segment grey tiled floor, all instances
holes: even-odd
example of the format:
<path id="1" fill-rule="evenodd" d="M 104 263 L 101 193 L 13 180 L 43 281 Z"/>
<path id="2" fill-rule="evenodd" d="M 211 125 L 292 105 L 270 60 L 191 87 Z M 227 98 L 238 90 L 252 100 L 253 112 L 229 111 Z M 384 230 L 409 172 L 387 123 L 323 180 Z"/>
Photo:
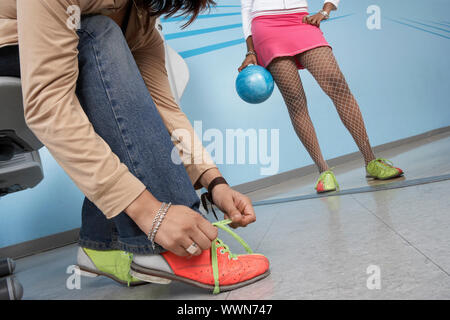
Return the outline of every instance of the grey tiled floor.
<path id="1" fill-rule="evenodd" d="M 307 200 L 260 207 L 256 207 L 258 222 L 238 231 L 255 251 L 263 253 L 271 260 L 271 275 L 266 279 L 247 287 L 214 296 L 200 289 L 173 282 L 169 285 L 148 285 L 132 288 L 123 287 L 106 278 L 81 278 L 81 289 L 67 290 L 66 283 L 69 276 L 66 272 L 67 267 L 75 263 L 76 246 L 70 246 L 18 260 L 17 276 L 25 288 L 24 299 L 450 299 L 450 185 L 450 181 L 434 183 L 399 189 Z M 406 179 L 432 176 L 450 172 L 450 138 L 448 134 L 436 137 L 388 151 L 381 155 L 392 159 L 407 172 Z M 310 193 L 316 177 L 312 175 L 298 181 L 291 181 L 251 194 L 253 199 L 289 196 Z M 359 161 L 354 161 L 336 169 L 342 188 L 367 185 Z M 382 288 L 373 290 L 367 289 L 367 268 L 372 265 L 379 266 Z M 236 251 L 243 251 L 224 234 L 223 239 Z"/>
<path id="2" fill-rule="evenodd" d="M 400 177 L 393 181 L 400 181 L 406 179 L 415 179 L 446 174 L 450 173 L 450 133 L 447 132 L 434 136 L 410 143 L 376 154 L 376 156 L 386 158 L 394 162 L 396 166 L 400 167 L 406 171 L 405 177 Z M 272 187 L 256 191 L 248 194 L 254 201 L 310 194 L 313 192 L 314 184 L 318 177 L 318 173 L 313 173 L 298 179 L 292 179 Z M 371 186 L 386 183 L 386 181 L 365 179 L 365 172 L 362 157 L 359 159 L 350 161 L 335 168 L 334 171 L 341 189 L 348 189 L 371 185 Z"/>

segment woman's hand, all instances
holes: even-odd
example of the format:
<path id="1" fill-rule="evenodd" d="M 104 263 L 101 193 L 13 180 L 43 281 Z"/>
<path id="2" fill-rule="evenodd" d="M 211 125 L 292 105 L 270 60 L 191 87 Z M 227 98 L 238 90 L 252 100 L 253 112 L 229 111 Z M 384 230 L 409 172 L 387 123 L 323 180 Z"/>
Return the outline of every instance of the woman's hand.
<path id="1" fill-rule="evenodd" d="M 249 54 L 244 60 L 240 67 L 238 69 L 239 73 L 240 72 L 246 67 L 251 64 L 256 65 L 257 65 L 257 59 L 255 55 L 253 54 Z"/>
<path id="2" fill-rule="evenodd" d="M 200 255 L 202 251 L 210 248 L 212 242 L 217 238 L 218 230 L 208 221 L 198 213 L 186 206 L 178 205 L 172 205 L 169 209 L 156 234 L 154 241 L 167 250 L 179 256 L 187 256 L 190 254 L 186 251 L 194 242 L 199 246 L 194 255 Z M 156 213 L 161 206 L 161 202 L 157 201 L 146 189 L 125 211 L 143 232 L 147 235 L 150 233 Z"/>
<path id="3" fill-rule="evenodd" d="M 186 256 L 190 254 L 185 250 L 190 247 L 193 243 L 197 244 L 198 248 L 194 255 L 200 255 L 202 251 L 210 248 L 212 242 L 217 238 L 218 232 L 217 228 L 212 225 L 209 221 L 204 218 L 197 212 L 185 206 L 175 205 L 170 207 L 155 237 L 155 242 L 159 244 L 164 248 L 180 256 Z"/>
<path id="4" fill-rule="evenodd" d="M 251 223 L 255 222 L 256 218 L 254 210 L 250 199 L 246 196 L 234 190 L 226 184 L 220 184 L 213 187 L 212 193 L 213 201 L 218 208 L 225 214 L 225 218 L 232 219 L 233 223 L 229 225 L 233 228 L 240 227 L 244 227 Z"/>
<path id="5" fill-rule="evenodd" d="M 325 16 L 320 13 L 317 13 L 317 14 L 310 16 L 304 16 L 303 19 L 303 23 L 305 23 L 310 24 L 315 26 L 320 27 L 320 24 L 322 20 L 325 20 Z"/>

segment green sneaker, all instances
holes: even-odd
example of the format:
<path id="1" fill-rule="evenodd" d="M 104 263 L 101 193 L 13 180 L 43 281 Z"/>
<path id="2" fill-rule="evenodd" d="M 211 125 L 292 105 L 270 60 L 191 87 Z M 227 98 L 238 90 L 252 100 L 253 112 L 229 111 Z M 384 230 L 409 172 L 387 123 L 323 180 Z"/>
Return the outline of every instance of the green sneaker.
<path id="1" fill-rule="evenodd" d="M 331 170 L 327 170 L 327 171 L 322 172 L 319 178 L 316 183 L 315 190 L 319 193 L 329 192 L 339 190 L 339 186 L 337 182 L 336 178 L 334 174 Z"/>
<path id="2" fill-rule="evenodd" d="M 77 264 L 81 272 L 81 275 L 89 277 L 106 276 L 124 285 L 133 286 L 144 284 L 147 283 L 131 276 L 129 272 L 133 254 L 124 251 L 116 250 L 100 251 L 80 247 L 78 251 L 77 260 Z"/>
<path id="3" fill-rule="evenodd" d="M 366 169 L 367 175 L 366 177 L 378 179 L 383 180 L 394 178 L 403 175 L 404 172 L 399 168 L 394 167 L 392 162 L 386 159 L 382 158 L 378 158 L 373 160 L 367 165 Z"/>

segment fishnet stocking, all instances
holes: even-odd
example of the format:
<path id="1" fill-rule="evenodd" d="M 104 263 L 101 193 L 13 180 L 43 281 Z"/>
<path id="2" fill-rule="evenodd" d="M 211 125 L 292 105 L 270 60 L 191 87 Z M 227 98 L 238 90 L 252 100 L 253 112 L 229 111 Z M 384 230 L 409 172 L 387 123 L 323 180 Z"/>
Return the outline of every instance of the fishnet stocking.
<path id="1" fill-rule="evenodd" d="M 351 134 L 355 141 L 364 158 L 366 165 L 375 158 L 369 142 L 363 119 L 358 105 L 350 90 L 333 54 L 331 48 L 327 47 L 319 47 L 300 54 L 295 57 L 313 76 L 324 91 L 332 100 L 342 121 Z M 322 156 L 315 132 L 307 110 L 307 103 L 305 95 L 294 58 L 290 57 L 276 58 L 269 66 L 269 70 L 272 74 L 283 97 L 288 108 L 292 123 L 297 134 L 321 172 L 328 169 L 328 167 Z"/>
<path id="2" fill-rule="evenodd" d="M 295 131 L 315 163 L 321 172 L 328 170 L 329 168 L 326 162 L 323 158 L 317 138 L 316 133 L 310 118 L 307 106 L 307 102 L 303 87 L 295 60 L 291 57 L 281 57 L 273 60 L 268 67 L 280 91 L 287 106 L 290 117 Z"/>

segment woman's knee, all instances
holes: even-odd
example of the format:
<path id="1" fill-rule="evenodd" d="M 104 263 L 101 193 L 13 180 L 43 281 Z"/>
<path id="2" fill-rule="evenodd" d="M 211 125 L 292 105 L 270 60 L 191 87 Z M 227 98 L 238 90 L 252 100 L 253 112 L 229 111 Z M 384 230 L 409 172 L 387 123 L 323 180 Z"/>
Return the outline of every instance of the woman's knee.
<path id="1" fill-rule="evenodd" d="M 321 78 L 317 80 L 327 95 L 332 96 L 339 94 L 343 94 L 350 90 L 349 89 L 346 81 L 343 75 L 340 71 L 330 70 L 331 71 L 326 71 L 321 74 Z"/>
<path id="2" fill-rule="evenodd" d="M 95 64 L 100 60 L 105 67 L 107 65 L 112 66 L 116 69 L 123 68 L 129 68 L 130 62 L 133 57 L 127 42 L 121 28 L 109 17 L 101 15 L 96 15 L 83 18 L 81 22 L 81 28 L 78 33 L 80 38 L 79 44 L 78 46 L 80 61 L 88 59 Z M 95 56 L 94 60 L 90 59 Z"/>
<path id="3" fill-rule="evenodd" d="M 85 31 L 92 37 L 98 40 L 109 41 L 116 41 L 125 39 L 123 33 L 121 29 L 114 20 L 109 17 L 102 15 L 95 15 L 91 16 L 83 17 L 81 23 L 81 30 Z"/>
<path id="4" fill-rule="evenodd" d="M 290 88 L 286 90 L 280 90 L 285 101 L 289 108 L 290 107 L 298 108 L 302 107 L 306 107 L 307 103 L 306 96 L 303 90 L 298 88 Z"/>

